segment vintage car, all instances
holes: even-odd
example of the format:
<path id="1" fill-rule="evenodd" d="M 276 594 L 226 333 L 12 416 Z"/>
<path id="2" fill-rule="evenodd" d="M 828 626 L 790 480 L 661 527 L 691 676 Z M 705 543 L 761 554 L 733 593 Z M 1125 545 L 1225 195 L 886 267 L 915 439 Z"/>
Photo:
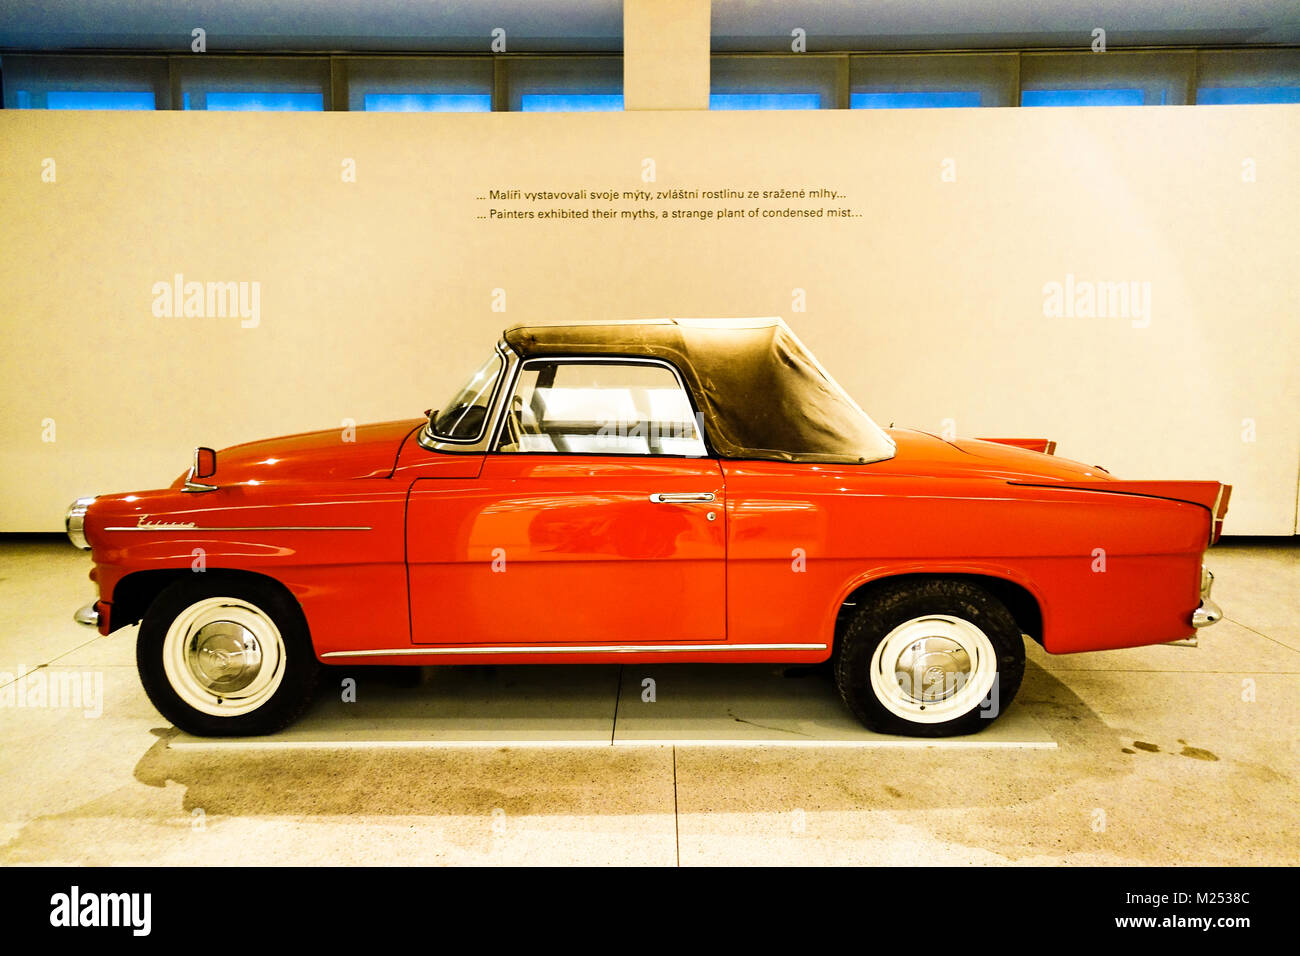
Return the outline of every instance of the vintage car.
<path id="1" fill-rule="evenodd" d="M 1026 637 L 1055 654 L 1181 641 L 1220 618 L 1202 556 L 1220 534 L 1231 488 L 1213 481 L 1120 481 L 1101 468 L 1053 456 L 1054 442 L 1030 439 L 945 440 L 922 431 L 878 428 L 781 320 L 676 320 L 510 328 L 462 389 L 426 418 L 314 432 L 195 453 L 193 466 L 167 489 L 79 499 L 66 514 L 70 539 L 91 552 L 99 598 L 75 616 L 106 635 L 138 621 L 137 662 L 144 689 L 162 715 L 192 734 L 229 736 L 274 733 L 303 712 L 323 664 L 719 663 L 830 664 L 843 703 L 872 731 L 921 736 L 965 735 L 986 726 L 1011 703 L 1023 676 Z"/>

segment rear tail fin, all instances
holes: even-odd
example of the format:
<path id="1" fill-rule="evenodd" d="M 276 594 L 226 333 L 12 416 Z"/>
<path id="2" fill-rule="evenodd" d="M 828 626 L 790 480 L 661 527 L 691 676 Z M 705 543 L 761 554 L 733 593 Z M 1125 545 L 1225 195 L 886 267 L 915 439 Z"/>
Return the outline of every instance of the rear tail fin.
<path id="1" fill-rule="evenodd" d="M 1008 445 L 1031 451 L 1038 452 L 1049 455 L 1054 455 L 1057 443 L 1053 440 L 1033 438 L 982 438 L 977 440 Z"/>

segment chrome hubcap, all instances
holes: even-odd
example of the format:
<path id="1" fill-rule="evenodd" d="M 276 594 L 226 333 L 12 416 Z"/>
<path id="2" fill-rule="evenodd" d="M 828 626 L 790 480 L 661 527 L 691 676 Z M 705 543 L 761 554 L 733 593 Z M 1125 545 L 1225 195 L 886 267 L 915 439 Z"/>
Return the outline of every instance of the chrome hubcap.
<path id="1" fill-rule="evenodd" d="M 216 621 L 204 625 L 193 634 L 186 649 L 186 664 L 193 677 L 202 687 L 219 696 L 232 695 L 247 687 L 257 676 L 261 669 L 263 657 L 261 645 L 256 636 L 246 628 L 232 621 Z"/>
<path id="2" fill-rule="evenodd" d="M 972 667 L 969 653 L 956 641 L 942 636 L 930 636 L 915 641 L 904 648 L 895 661 L 894 670 L 900 686 L 904 693 L 916 700 L 931 703 L 949 698 L 959 690 L 969 678 Z"/>
<path id="3" fill-rule="evenodd" d="M 875 648 L 870 664 L 871 688 L 880 704 L 891 713 L 917 723 L 938 723 L 960 717 L 979 706 L 993 688 L 997 675 L 997 658 L 988 636 L 971 621 L 951 615 L 934 614 L 913 618 L 892 629 Z"/>
<path id="4" fill-rule="evenodd" d="M 274 621 L 255 604 L 235 597 L 212 597 L 199 600 L 178 614 L 169 626 L 163 642 L 162 660 L 168 683 L 185 704 L 206 715 L 234 717 L 253 712 L 273 698 L 285 677 L 287 656 L 284 639 Z"/>

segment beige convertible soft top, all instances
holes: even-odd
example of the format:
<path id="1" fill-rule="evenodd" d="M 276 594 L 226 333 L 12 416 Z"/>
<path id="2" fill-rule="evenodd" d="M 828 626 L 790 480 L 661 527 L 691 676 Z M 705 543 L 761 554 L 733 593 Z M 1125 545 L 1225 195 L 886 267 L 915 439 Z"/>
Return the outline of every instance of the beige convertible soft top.
<path id="1" fill-rule="evenodd" d="M 546 326 L 514 326 L 504 333 L 505 342 L 524 359 L 559 355 L 652 357 L 667 361 L 677 368 L 695 400 L 714 450 L 723 457 L 811 462 L 864 463 L 892 458 L 895 444 L 840 387 L 780 317 L 756 319 L 673 319 Z"/>

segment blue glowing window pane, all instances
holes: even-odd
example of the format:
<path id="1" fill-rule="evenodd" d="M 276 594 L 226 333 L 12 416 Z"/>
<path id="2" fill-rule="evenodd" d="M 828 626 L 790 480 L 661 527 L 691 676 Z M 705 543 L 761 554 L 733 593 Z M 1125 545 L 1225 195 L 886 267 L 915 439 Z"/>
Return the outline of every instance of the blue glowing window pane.
<path id="1" fill-rule="evenodd" d="M 710 95 L 710 110 L 808 110 L 821 108 L 821 96 L 817 93 L 797 93 L 781 92 L 779 93 L 734 93 L 714 94 Z"/>
<path id="2" fill-rule="evenodd" d="M 522 112 L 577 112 L 600 111 L 621 111 L 624 107 L 623 94 L 575 94 L 548 93 L 544 94 L 523 94 L 521 98 Z"/>
<path id="3" fill-rule="evenodd" d="M 407 94 L 381 93 L 365 95 L 363 105 L 366 111 L 401 112 L 486 112 L 491 110 L 491 94 Z"/>
<path id="4" fill-rule="evenodd" d="M 1197 91 L 1197 104 L 1221 105 L 1228 104 L 1291 103 L 1300 102 L 1300 87 L 1226 87 L 1222 88 L 1204 88 Z"/>
<path id="5" fill-rule="evenodd" d="M 872 92 L 852 93 L 850 97 L 850 107 L 856 109 L 921 108 L 980 107 L 982 102 L 980 90 L 963 90 L 961 91 L 917 91 L 895 92 Z"/>
<path id="6" fill-rule="evenodd" d="M 46 93 L 46 108 L 51 109 L 90 110 L 155 110 L 155 97 L 153 92 L 147 91 L 51 91 Z"/>
<path id="7" fill-rule="evenodd" d="M 1143 89 L 1075 89 L 1073 90 L 1024 90 L 1021 95 L 1021 106 L 1111 106 L 1144 105 L 1145 99 Z"/>
<path id="8" fill-rule="evenodd" d="M 240 91 L 238 92 L 209 92 L 206 96 L 206 108 L 210 111 L 323 111 L 323 93 L 297 92 Z"/>

